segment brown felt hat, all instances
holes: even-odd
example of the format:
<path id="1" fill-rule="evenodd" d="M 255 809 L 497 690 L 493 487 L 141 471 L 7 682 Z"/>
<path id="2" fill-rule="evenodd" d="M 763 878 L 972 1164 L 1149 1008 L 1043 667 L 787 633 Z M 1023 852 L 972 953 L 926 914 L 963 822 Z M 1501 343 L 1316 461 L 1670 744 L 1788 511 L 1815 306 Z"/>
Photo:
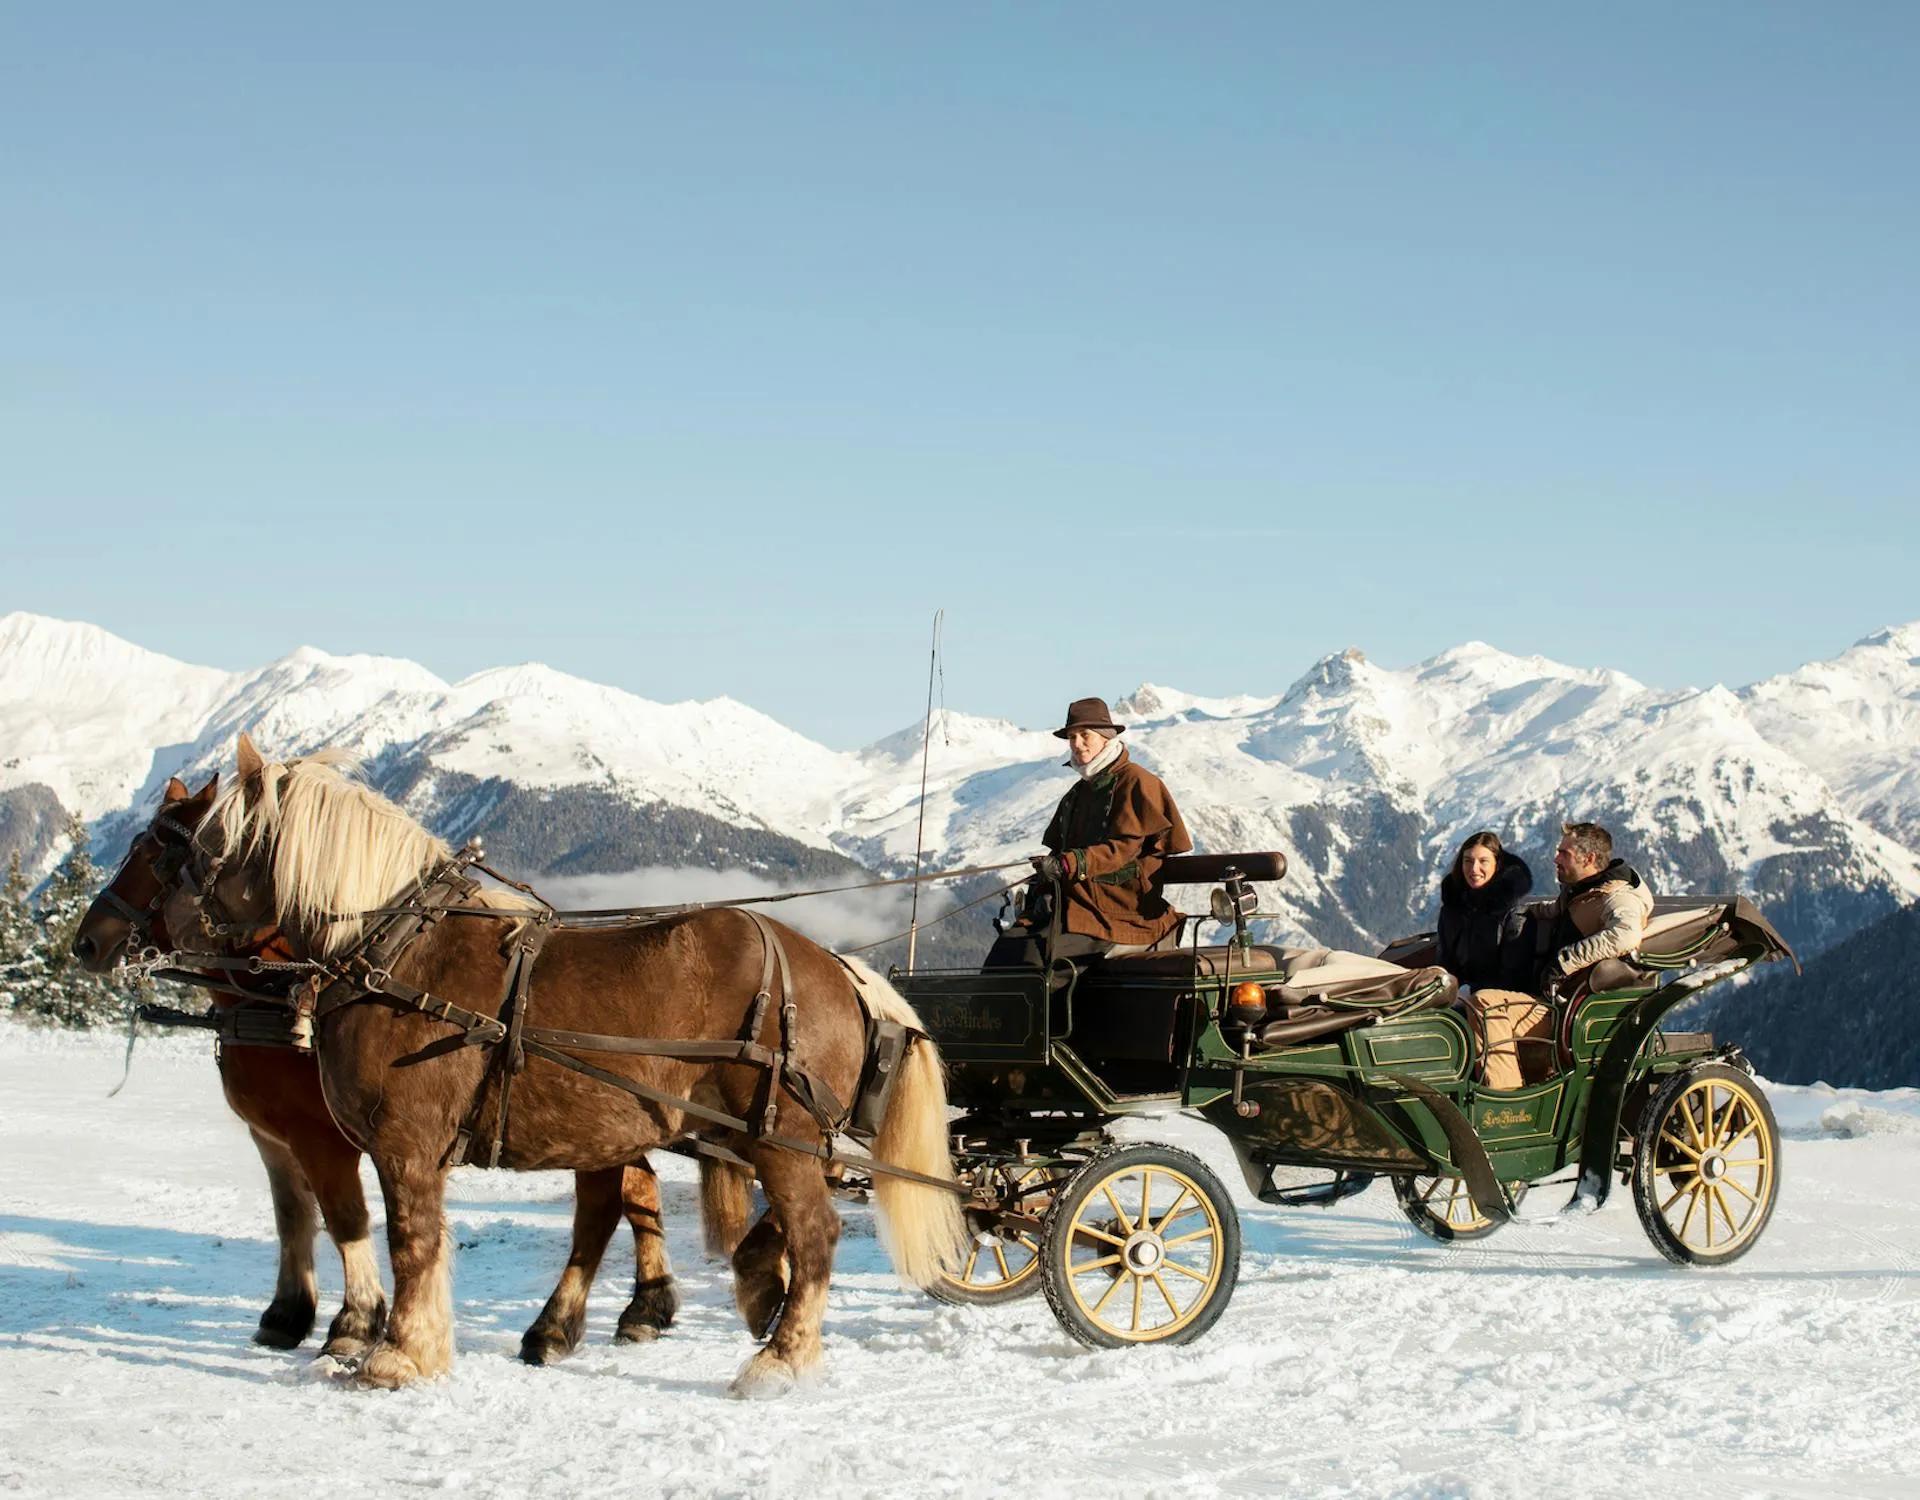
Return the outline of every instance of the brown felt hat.
<path id="1" fill-rule="evenodd" d="M 1112 722 L 1111 713 L 1105 700 L 1095 697 L 1076 700 L 1069 706 L 1065 726 L 1052 732 L 1055 737 L 1066 739 L 1074 731 L 1080 729 L 1095 729 L 1112 736 L 1124 733 L 1124 726 Z"/>

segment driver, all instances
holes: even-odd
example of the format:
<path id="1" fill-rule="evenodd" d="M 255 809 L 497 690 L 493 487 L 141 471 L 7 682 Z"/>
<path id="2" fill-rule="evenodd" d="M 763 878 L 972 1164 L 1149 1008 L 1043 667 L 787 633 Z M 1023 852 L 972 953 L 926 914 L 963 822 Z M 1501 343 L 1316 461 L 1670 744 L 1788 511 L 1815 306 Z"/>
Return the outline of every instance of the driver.
<path id="1" fill-rule="evenodd" d="M 1062 906 L 1052 957 L 1078 958 L 1146 951 L 1180 928 L 1181 916 L 1165 901 L 1158 876 L 1166 857 L 1191 851 L 1193 844 L 1174 800 L 1161 779 L 1132 760 L 1120 739 L 1125 727 L 1114 722 L 1104 699 L 1086 698 L 1071 703 L 1064 726 L 1053 733 L 1068 742 L 1071 766 L 1080 778 L 1063 797 L 1042 839 L 1049 853 L 1033 858 L 1034 869 L 1058 891 Z M 987 957 L 986 966 L 1046 965 L 1048 922 L 1030 907 L 999 939 Z"/>

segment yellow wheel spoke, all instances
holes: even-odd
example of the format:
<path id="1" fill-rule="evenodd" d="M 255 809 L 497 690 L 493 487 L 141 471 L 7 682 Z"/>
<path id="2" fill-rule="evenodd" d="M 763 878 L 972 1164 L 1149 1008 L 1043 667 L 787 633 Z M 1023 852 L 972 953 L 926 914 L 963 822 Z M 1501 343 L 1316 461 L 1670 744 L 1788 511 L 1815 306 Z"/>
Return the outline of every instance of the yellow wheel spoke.
<path id="1" fill-rule="evenodd" d="M 1210 1238 L 1215 1234 L 1214 1226 L 1210 1225 L 1202 1229 L 1190 1232 L 1181 1236 L 1164 1239 L 1162 1243 L 1163 1249 L 1169 1249 L 1201 1239 Z"/>
<path id="2" fill-rule="evenodd" d="M 1161 1275 L 1156 1271 L 1152 1277 L 1154 1282 L 1173 1317 L 1177 1319 L 1182 1316 L 1182 1310 L 1176 1302 Z"/>
<path id="3" fill-rule="evenodd" d="M 1732 1130 L 1734 1118 L 1744 1101 L 1736 1091 L 1729 1089 L 1729 1101 L 1727 1109 L 1713 1133 L 1715 1143 L 1718 1144 L 1726 1134 Z"/>
<path id="4" fill-rule="evenodd" d="M 1071 1269 L 1071 1274 L 1078 1275 L 1111 1266 L 1118 1265 L 1122 1262 L 1122 1256 L 1115 1254 L 1088 1261 L 1076 1262 Z"/>
<path id="5" fill-rule="evenodd" d="M 1665 1215 L 1680 1198 L 1690 1190 L 1692 1184 L 1682 1184 L 1660 1207 L 1661 1214 Z"/>
<path id="6" fill-rule="evenodd" d="M 1436 1177 L 1419 1197 L 1420 1205 L 1429 1205 L 1435 1193 L 1442 1184 L 1443 1179 Z"/>
<path id="7" fill-rule="evenodd" d="M 1729 1233 L 1730 1239 L 1737 1237 L 1740 1231 L 1740 1225 L 1735 1219 L 1728 1203 L 1718 1184 L 1712 1186 L 1713 1202 L 1719 1209 L 1725 1220 Z"/>
<path id="8" fill-rule="evenodd" d="M 993 1247 L 994 1254 L 1002 1280 L 1011 1280 L 1012 1274 L 1003 1247 L 997 1240 Z"/>
<path id="9" fill-rule="evenodd" d="M 1700 1192 L 1703 1185 L 1697 1180 L 1688 1188 L 1688 1203 L 1681 1223 L 1676 1232 L 1681 1241 L 1685 1241 L 1694 1213 L 1698 1206 Z"/>
<path id="10" fill-rule="evenodd" d="M 1735 1135 L 1724 1143 L 1722 1151 L 1731 1151 L 1749 1136 L 1755 1133 L 1760 1127 L 1761 1120 L 1756 1116 Z"/>
<path id="11" fill-rule="evenodd" d="M 1039 1253 L 1039 1246 L 1037 1242 L 1023 1231 L 1016 1236 L 1016 1243 L 1021 1247 L 1036 1255 Z"/>
<path id="12" fill-rule="evenodd" d="M 1760 1201 L 1756 1194 L 1750 1191 L 1745 1187 L 1731 1178 L 1723 1178 L 1718 1186 L 1725 1188 L 1732 1188 L 1753 1203 L 1757 1205 Z"/>
<path id="13" fill-rule="evenodd" d="M 1164 1233 L 1167 1227 L 1174 1219 L 1187 1217 L 1195 1213 L 1205 1211 L 1205 1205 L 1196 1197 L 1193 1202 L 1165 1216 L 1157 1227 L 1157 1232 Z"/>
<path id="14" fill-rule="evenodd" d="M 1122 1275 L 1114 1278 L 1091 1309 L 1092 1316 L 1098 1317 L 1107 1303 L 1118 1289 L 1130 1278 Z"/>
<path id="15" fill-rule="evenodd" d="M 1686 1132 L 1697 1148 L 1704 1150 L 1706 1144 L 1693 1111 L 1691 1094 L 1683 1095 L 1679 1105 L 1679 1111 L 1685 1124 Z"/>
<path id="16" fill-rule="evenodd" d="M 1164 1233 L 1165 1228 L 1177 1214 L 1181 1207 L 1192 1195 L 1192 1190 L 1190 1186 L 1182 1183 L 1180 1192 L 1157 1226 L 1151 1226 L 1158 1232 Z"/>
<path id="17" fill-rule="evenodd" d="M 1765 1166 L 1765 1158 L 1761 1157 L 1734 1159 L 1725 1159 L 1724 1164 L 1729 1167 L 1754 1166 Z"/>
<path id="18" fill-rule="evenodd" d="M 1162 1262 L 1164 1269 L 1176 1272 L 1197 1281 L 1206 1282 L 1212 1279 L 1206 1274 L 1196 1271 L 1181 1263 L 1168 1259 Z"/>
<path id="19" fill-rule="evenodd" d="M 1659 1139 L 1670 1144 L 1683 1153 L 1691 1160 L 1698 1161 L 1702 1153 L 1676 1137 L 1666 1130 L 1661 1130 Z"/>
<path id="20" fill-rule="evenodd" d="M 1133 1233 L 1135 1226 L 1132 1220 L 1121 1206 L 1110 1181 L 1102 1184 L 1102 1191 L 1113 1209 L 1122 1228 L 1128 1234 Z"/>
<path id="21" fill-rule="evenodd" d="M 1138 1276 L 1132 1276 L 1133 1291 L 1131 1315 L 1132 1319 L 1131 1327 L 1134 1332 L 1140 1331 L 1143 1306 L 1144 1280 Z"/>
<path id="22" fill-rule="evenodd" d="M 980 1246 L 977 1239 L 970 1249 L 962 1275 L 961 1280 L 967 1282 L 972 1280 L 979 1256 Z"/>
<path id="23" fill-rule="evenodd" d="M 1142 1172 L 1140 1204 L 1137 1223 L 1140 1228 L 1148 1228 L 1151 1224 L 1152 1216 L 1151 1205 L 1153 1168 L 1145 1167 Z"/>
<path id="24" fill-rule="evenodd" d="M 1690 1177 L 1698 1175 L 1699 1168 L 1694 1162 L 1683 1162 L 1670 1165 L 1656 1166 L 1653 1170 L 1655 1175 L 1661 1175 L 1684 1174 Z"/>
<path id="25" fill-rule="evenodd" d="M 1075 1236 L 1083 1236 L 1116 1246 L 1125 1245 L 1125 1240 L 1083 1223 L 1076 1223 L 1073 1228 Z"/>

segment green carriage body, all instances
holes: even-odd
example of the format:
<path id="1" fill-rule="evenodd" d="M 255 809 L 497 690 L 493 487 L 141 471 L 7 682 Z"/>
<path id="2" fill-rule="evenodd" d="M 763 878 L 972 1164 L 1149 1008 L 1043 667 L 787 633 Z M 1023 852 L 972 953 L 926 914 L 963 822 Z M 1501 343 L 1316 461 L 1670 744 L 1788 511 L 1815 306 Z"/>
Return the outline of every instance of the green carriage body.
<path id="1" fill-rule="evenodd" d="M 1184 1110 L 1215 1124 L 1229 1140 L 1251 1189 L 1272 1202 L 1296 1201 L 1270 1184 L 1275 1168 L 1313 1168 L 1335 1173 L 1332 1188 L 1390 1175 L 1406 1207 L 1418 1180 L 1453 1182 L 1478 1211 L 1482 1233 L 1504 1221 L 1526 1186 L 1575 1170 L 1575 1201 L 1595 1208 L 1635 1167 L 1635 1132 L 1667 1080 L 1745 1067 L 1738 1051 L 1699 1033 L 1664 1030 L 1661 1023 L 1683 1000 L 1755 963 L 1792 955 L 1784 941 L 1745 899 L 1706 897 L 1662 902 L 1660 911 L 1689 913 L 1677 940 L 1598 977 L 1610 984 L 1555 1005 L 1552 1070 L 1509 1092 L 1479 1082 L 1477 1039 L 1448 989 L 1378 1009 L 1355 1003 L 1294 1045 L 1263 1045 L 1231 1016 L 1233 986 L 1273 978 L 1235 962 L 1240 946 L 1039 970 L 925 971 L 894 977 L 947 1060 L 961 1170 L 1025 1182 L 1010 1204 L 1014 1222 L 1037 1226 L 1039 1214 L 1020 1194 L 1041 1194 L 1097 1153 L 1109 1127 L 1122 1117 Z M 1395 945 L 1382 956 L 1418 969 L 1418 939 Z M 1436 1238 L 1474 1237 L 1423 1223 L 1415 1205 L 1409 1216 Z M 1703 1259 L 1677 1253 L 1649 1223 L 1649 1233 L 1670 1259 Z M 1725 1096 L 1707 1093 L 1709 1117 Z"/>

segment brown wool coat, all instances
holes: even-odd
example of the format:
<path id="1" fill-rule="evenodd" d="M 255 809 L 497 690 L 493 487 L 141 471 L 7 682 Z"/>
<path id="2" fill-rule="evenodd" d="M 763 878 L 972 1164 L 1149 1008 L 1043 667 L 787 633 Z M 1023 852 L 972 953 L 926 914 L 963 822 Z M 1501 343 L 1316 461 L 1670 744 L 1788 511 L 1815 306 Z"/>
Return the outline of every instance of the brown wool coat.
<path id="1" fill-rule="evenodd" d="M 1194 846 L 1170 793 L 1158 776 L 1136 764 L 1124 749 L 1113 763 L 1091 780 L 1078 781 L 1062 799 L 1042 839 L 1049 851 L 1072 856 L 1073 874 L 1066 883 L 1062 928 L 1113 943 L 1152 944 L 1176 928 L 1180 919 L 1161 894 L 1157 877 L 1166 857 L 1190 851 Z"/>

